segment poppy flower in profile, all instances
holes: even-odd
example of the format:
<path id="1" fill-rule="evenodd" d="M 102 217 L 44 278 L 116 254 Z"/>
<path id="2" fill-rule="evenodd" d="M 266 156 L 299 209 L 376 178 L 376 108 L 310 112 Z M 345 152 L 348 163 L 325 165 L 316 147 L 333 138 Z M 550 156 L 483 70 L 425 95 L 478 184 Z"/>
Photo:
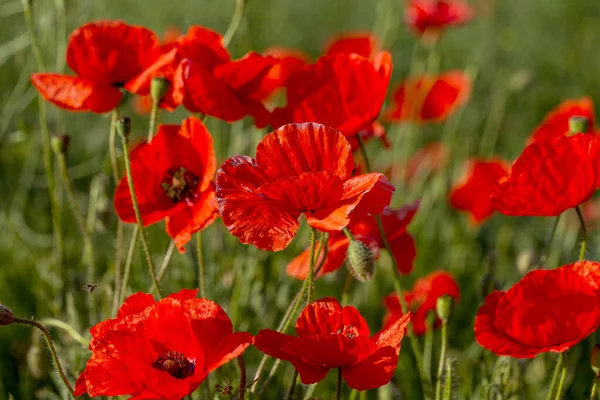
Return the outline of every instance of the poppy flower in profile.
<path id="1" fill-rule="evenodd" d="M 456 26 L 464 24 L 468 22 L 472 19 L 473 13 L 471 6 L 466 2 L 462 0 L 410 0 L 405 13 L 405 23 L 414 31 L 420 35 L 433 35 L 438 36 L 443 29 L 452 26 Z"/>
<path id="2" fill-rule="evenodd" d="M 452 70 L 437 76 L 420 76 L 407 79 L 394 91 L 393 98 L 395 104 L 386 111 L 385 117 L 391 121 L 440 122 L 444 120 L 468 100 L 471 90 L 471 78 L 461 70 Z"/>
<path id="3" fill-rule="evenodd" d="M 413 286 L 412 290 L 404 292 L 404 297 L 407 304 L 408 308 L 412 315 L 411 319 L 413 331 L 415 335 L 421 335 L 425 333 L 427 328 L 426 319 L 429 312 L 436 312 L 436 304 L 439 297 L 446 295 L 453 297 L 457 302 L 460 297 L 460 290 L 458 284 L 454 278 L 450 273 L 442 271 L 436 271 L 423 278 L 418 279 Z M 388 311 L 384 319 L 384 327 L 388 327 L 399 319 L 403 317 L 402 309 L 396 293 L 393 293 L 385 297 L 384 303 Z M 437 316 L 433 327 L 438 327 L 442 322 Z"/>
<path id="4" fill-rule="evenodd" d="M 580 133 L 594 133 L 594 110 L 592 100 L 588 96 L 580 99 L 570 99 L 562 102 L 548 113 L 542 122 L 534 131 L 531 136 L 530 141 L 550 140 L 558 137 L 565 136 L 569 131 L 569 119 L 574 116 L 580 116 L 588 119 L 588 131 Z"/>
<path id="5" fill-rule="evenodd" d="M 299 225 L 298 218 L 304 214 L 310 227 L 327 232 L 338 232 L 350 223 L 350 214 L 379 214 L 390 202 L 394 189 L 380 172 L 353 176 L 355 166 L 350 145 L 343 135 L 337 130 L 314 123 L 286 125 L 265 136 L 258 145 L 255 159 L 245 156 L 236 156 L 225 161 L 217 173 L 217 188 L 216 195 L 223 221 L 231 233 L 243 243 L 252 244 L 261 249 L 276 251 L 284 249 L 294 237 Z"/>
<path id="6" fill-rule="evenodd" d="M 474 324 L 475 338 L 480 345 L 498 355 L 519 358 L 532 358 L 541 353 L 548 352 L 565 352 L 597 330 L 600 324 L 600 264 L 596 262 L 584 261 L 563 266 L 553 270 L 535 270 L 530 272 L 507 291 L 493 291 L 485 300 L 485 304 L 479 308 Z"/>
<path id="7" fill-rule="evenodd" d="M 195 391 L 208 375 L 212 371 L 241 355 L 253 341 L 253 336 L 245 332 L 233 332 L 233 327 L 230 319 L 219 305 L 207 299 L 195 298 L 198 290 L 182 290 L 156 302 L 151 295 L 139 292 L 127 298 L 119 310 L 116 318 L 103 321 L 89 329 L 92 336 L 89 347 L 93 354 L 76 382 L 75 395 L 81 396 L 87 393 L 90 397 L 130 395 L 132 399 L 157 399 L 178 400 Z"/>
<path id="8" fill-rule="evenodd" d="M 505 215 L 518 216 L 556 216 L 568 209 L 575 207 L 590 198 L 593 194 L 597 185 L 597 171 L 596 167 L 597 159 L 597 142 L 593 135 L 581 134 L 576 134 L 571 136 L 564 136 L 549 140 L 535 142 L 526 147 L 521 155 L 514 162 L 507 176 L 503 177 L 495 187 L 492 194 L 492 200 L 495 210 Z"/>
<path id="9" fill-rule="evenodd" d="M 453 207 L 459 210 L 464 211 L 470 214 L 471 221 L 476 224 L 483 222 L 495 211 L 491 196 L 493 190 L 498 183 L 500 179 L 508 174 L 508 166 L 503 160 L 493 160 L 487 161 L 476 159 L 472 159 L 467 162 L 466 168 L 466 173 L 459 183 L 455 184 L 450 193 L 450 202 Z"/>
<path id="10" fill-rule="evenodd" d="M 191 117 L 184 120 L 183 125 L 160 125 L 156 135 L 150 143 L 143 143 L 134 148 L 130 156 L 131 162 L 132 178 L 143 225 L 147 226 L 165 219 L 167 232 L 174 240 L 180 251 L 184 252 L 184 246 L 190 239 L 192 234 L 203 229 L 212 223 L 218 216 L 218 212 L 213 179 L 216 168 L 216 160 L 211 135 L 199 119 Z M 122 221 L 135 224 L 136 220 L 126 176 L 117 185 L 114 201 L 115 210 Z"/>
<path id="11" fill-rule="evenodd" d="M 158 40 L 153 32 L 143 27 L 129 25 L 119 21 L 97 21 L 81 26 L 70 34 L 66 57 L 68 66 L 75 72 L 76 76 L 51 73 L 36 73 L 31 76 L 32 83 L 44 98 L 61 108 L 73 111 L 91 111 L 97 113 L 103 113 L 115 109 L 123 97 L 120 89 L 149 65 L 159 50 Z"/>
<path id="12" fill-rule="evenodd" d="M 342 377 L 350 388 L 360 391 L 374 389 L 387 384 L 392 377 L 397 364 L 403 337 L 410 319 L 410 314 L 399 319 L 388 327 L 372 336 L 365 320 L 353 306 L 342 307 L 335 298 L 330 297 L 317 300 L 304 308 L 296 323 L 296 336 L 284 334 L 268 329 L 260 331 L 255 340 L 255 347 L 274 358 L 291 362 L 298 372 L 302 383 L 311 384 L 321 381 L 331 369 L 341 368 Z"/>
<path id="13" fill-rule="evenodd" d="M 314 64 L 308 65 L 294 74 L 287 85 L 287 103 L 285 107 L 274 109 L 271 124 L 274 128 L 288 123 L 314 122 L 335 128 L 348 137 L 356 135 L 363 130 L 369 129 L 378 116 L 386 95 L 392 68 L 391 55 L 386 51 L 378 53 L 372 60 L 355 53 L 349 54 L 330 54 L 319 58 Z"/>
<path id="14" fill-rule="evenodd" d="M 407 231 L 407 227 L 414 217 L 418 209 L 419 201 L 412 204 L 406 205 L 396 210 L 386 207 L 380 215 L 388 242 L 392 250 L 392 255 L 395 259 L 400 273 L 407 274 L 413 270 L 413 263 L 416 256 L 416 249 L 414 239 Z M 371 248 L 376 258 L 379 254 L 379 249 L 385 248 L 374 215 L 361 215 L 356 217 L 352 216 L 348 228 L 352 233 L 355 239 L 361 241 Z M 323 250 L 316 264 L 324 263 L 315 277 L 319 277 L 335 271 L 343 266 L 346 256 L 349 240 L 342 232 L 330 235 L 326 257 Z M 290 276 L 303 280 L 307 277 L 310 265 L 310 248 L 306 250 L 292 260 L 287 266 L 286 271 Z"/>
<path id="15" fill-rule="evenodd" d="M 377 53 L 379 48 L 379 40 L 370 32 L 348 32 L 333 38 L 327 45 L 325 49 L 325 54 L 350 54 L 355 53 L 371 60 Z"/>

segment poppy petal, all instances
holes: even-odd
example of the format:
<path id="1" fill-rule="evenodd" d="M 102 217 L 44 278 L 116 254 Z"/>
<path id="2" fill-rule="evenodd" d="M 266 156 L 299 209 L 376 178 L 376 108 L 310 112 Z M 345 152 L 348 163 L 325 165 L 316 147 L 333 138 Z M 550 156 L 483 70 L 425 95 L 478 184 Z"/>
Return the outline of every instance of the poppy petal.
<path id="1" fill-rule="evenodd" d="M 122 95 L 118 88 L 109 85 L 98 83 L 94 81 L 60 74 L 36 73 L 31 76 L 31 80 L 33 84 L 44 99 L 51 102 L 61 108 L 73 111 L 91 111 L 97 113 L 104 113 L 112 110 L 117 107 L 121 100 Z"/>
<path id="2" fill-rule="evenodd" d="M 118 310 L 117 317 L 119 319 L 125 318 L 126 316 L 140 313 L 150 306 L 154 305 L 155 303 L 154 297 L 150 294 L 139 292 L 127 297 L 127 298 Z"/>
<path id="3" fill-rule="evenodd" d="M 370 58 L 379 46 L 377 38 L 370 32 L 355 32 L 347 34 L 341 35 L 333 39 L 331 43 L 327 45 L 325 52 L 327 54 L 333 54 L 338 53 L 347 54 L 356 53 L 366 58 Z"/>
<path id="4" fill-rule="evenodd" d="M 274 68 L 279 66 L 280 62 L 277 58 L 270 56 L 264 56 L 254 52 L 250 52 L 240 59 L 224 64 L 217 66 L 214 71 L 215 77 L 223 82 L 234 91 L 239 98 L 248 98 L 258 100 L 269 95 L 268 91 L 273 89 L 269 83 L 269 72 Z"/>
<path id="5" fill-rule="evenodd" d="M 350 388 L 358 391 L 371 390 L 382 386 L 388 383 L 392 378 L 398 362 L 398 356 L 392 346 L 380 347 L 372 354 L 368 357 L 360 362 L 351 366 L 342 368 L 342 377 Z"/>
<path id="6" fill-rule="evenodd" d="M 392 255 L 395 259 L 399 272 L 405 275 L 410 273 L 413 269 L 416 256 L 416 247 L 414 238 L 410 234 L 406 233 L 391 241 L 389 243 L 392 250 Z"/>
<path id="7" fill-rule="evenodd" d="M 210 358 L 206 360 L 209 370 L 213 370 L 240 356 L 253 342 L 254 338 L 250 333 L 244 332 L 236 332 L 227 336 L 220 341 L 214 351 L 210 354 Z"/>
<path id="8" fill-rule="evenodd" d="M 211 72 L 219 65 L 229 62 L 231 58 L 228 51 L 222 42 L 222 37 L 219 33 L 204 27 L 195 25 L 189 28 L 187 34 L 179 39 L 179 47 L 181 54 L 185 57 L 202 66 L 207 70 Z"/>
<path id="9" fill-rule="evenodd" d="M 592 99 L 588 97 L 579 99 L 574 99 L 566 100 L 562 102 L 547 114 L 542 122 L 534 131 L 531 136 L 532 141 L 550 140 L 564 135 L 569 132 L 569 118 L 573 116 L 581 116 L 588 119 L 588 131 L 583 133 L 594 133 L 594 109 Z"/>

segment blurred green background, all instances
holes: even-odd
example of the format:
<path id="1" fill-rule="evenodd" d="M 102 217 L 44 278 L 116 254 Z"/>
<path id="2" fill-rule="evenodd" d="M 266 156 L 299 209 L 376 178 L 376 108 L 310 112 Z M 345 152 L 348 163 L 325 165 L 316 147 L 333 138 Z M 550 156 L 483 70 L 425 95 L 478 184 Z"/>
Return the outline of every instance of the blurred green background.
<path id="1" fill-rule="evenodd" d="M 466 26 L 447 30 L 437 47 L 440 69 L 465 68 L 476 77 L 471 102 L 444 124 L 416 127 L 405 125 L 389 127 L 388 137 L 400 151 L 384 150 L 379 143 L 369 142 L 369 151 L 378 171 L 402 162 L 418 147 L 443 138 L 450 149 L 450 168 L 395 193 L 394 205 L 422 197 L 422 208 L 408 230 L 416 237 L 418 253 L 414 272 L 404 279 L 405 287 L 435 269 L 451 270 L 461 285 L 461 299 L 450 322 L 449 355 L 456 360 L 455 395 L 457 399 L 480 398 L 480 384 L 496 361 L 473 341 L 473 320 L 481 298 L 482 278 L 493 269 L 495 283 L 502 289 L 517 281 L 539 255 L 553 222 L 550 218 L 513 218 L 496 215 L 480 227 L 471 226 L 467 217 L 452 210 L 447 201 L 448 187 L 461 176 L 463 160 L 473 156 L 498 156 L 511 161 L 521 152 L 528 134 L 560 100 L 588 95 L 600 99 L 600 51 L 600 3 L 596 0 L 474 0 L 475 18 Z M 91 322 L 86 305 L 95 301 L 103 318 L 108 318 L 112 306 L 116 219 L 112 207 L 112 184 L 107 153 L 109 116 L 65 112 L 48 104 L 50 131 L 73 136 L 68 161 L 82 210 L 87 210 L 92 182 L 97 184 L 99 212 L 94 239 L 99 270 L 95 282 L 88 282 L 81 259 L 82 239 L 62 195 L 67 272 L 65 277 L 52 266 L 51 217 L 41 158 L 36 93 L 28 81 L 36 67 L 19 0 L 0 0 L 0 300 L 22 317 L 53 318 L 65 321 L 86 337 Z M 374 30 L 394 57 L 393 87 L 406 77 L 414 57 L 421 61 L 428 55 L 403 24 L 403 0 L 249 0 L 243 21 L 229 48 L 234 58 L 275 45 L 301 49 L 316 58 L 332 35 L 354 30 Z M 237 329 L 257 333 L 260 328 L 275 327 L 301 284 L 285 274 L 286 263 L 309 243 L 305 228 L 286 251 L 272 254 L 239 244 L 218 221 L 204 233 L 204 253 L 207 265 L 208 297 L 223 305 Z M 49 71 L 67 71 L 64 58 L 67 34 L 78 26 L 94 19 L 120 19 L 152 28 L 159 36 L 171 25 L 183 31 L 195 23 L 224 33 L 234 12 L 235 0 L 181 0 L 169 2 L 150 0 L 33 0 L 34 17 Z M 26 327 L 0 327 L 0 399 L 51 399 L 66 398 L 52 369 L 40 336 Z M 374 281 L 365 284 L 353 283 L 348 299 L 367 319 L 373 332 L 380 330 L 383 313 L 382 296 L 392 292 L 388 254 L 382 254 Z M 209 118 L 207 123 L 215 141 L 219 162 L 235 154 L 252 154 L 264 131 L 255 130 L 249 120 L 228 124 Z M 535 399 L 544 397 L 555 356 L 540 356 L 533 360 L 511 364 L 521 377 L 523 390 L 509 398 Z M 589 360 L 592 337 L 568 353 L 567 399 L 581 399 L 589 395 L 592 378 Z M 405 340 L 394 386 L 367 393 L 369 399 L 420 399 L 418 382 L 407 340 Z M 579 243 L 577 220 L 570 210 L 561 220 L 547 263 L 551 268 L 576 260 Z M 186 254 L 175 254 L 162 286 L 165 293 L 197 286 L 195 251 L 190 245 Z M 70 380 L 74 382 L 89 356 L 88 349 L 61 330 L 51 330 Z M 316 297 L 332 295 L 340 299 L 347 272 L 343 269 L 317 282 Z M 150 280 L 138 247 L 132 268 L 129 293 L 149 290 Z M 284 363 L 263 398 L 282 399 L 291 379 L 292 367 Z M 161 223 L 148 229 L 156 264 L 160 264 L 170 241 Z M 133 116 L 133 133 L 144 138 L 148 119 L 134 114 L 128 104 L 121 113 Z M 314 397 L 333 398 L 334 373 L 314 389 Z M 231 376 L 235 383 L 238 372 L 232 363 L 211 374 L 211 385 Z M 245 356 L 251 378 L 262 354 L 252 347 Z M 587 259 L 597 259 L 597 233 L 591 225 Z M 159 116 L 163 122 L 178 123 L 187 115 L 184 110 Z M 85 290 L 86 283 L 99 285 L 92 295 Z M 131 226 L 127 226 L 125 243 L 129 241 Z"/>

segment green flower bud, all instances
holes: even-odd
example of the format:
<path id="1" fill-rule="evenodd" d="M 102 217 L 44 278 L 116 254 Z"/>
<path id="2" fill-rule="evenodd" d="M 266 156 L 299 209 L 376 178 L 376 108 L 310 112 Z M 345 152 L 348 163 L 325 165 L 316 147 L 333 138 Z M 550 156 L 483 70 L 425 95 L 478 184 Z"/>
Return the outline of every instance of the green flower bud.
<path id="1" fill-rule="evenodd" d="M 444 322 L 448 321 L 452 311 L 453 298 L 448 295 L 444 295 L 437 298 L 436 309 L 439 318 Z"/>
<path id="2" fill-rule="evenodd" d="M 572 135 L 579 133 L 587 133 L 589 126 L 589 122 L 588 118 L 581 116 L 573 116 L 568 119 L 569 130 L 569 134 Z"/>
<path id="3" fill-rule="evenodd" d="M 13 323 L 15 318 L 13 313 L 12 310 L 0 303 L 0 326 L 4 325 L 8 325 L 12 323 Z"/>
<path id="4" fill-rule="evenodd" d="M 375 270 L 375 258 L 370 248 L 362 242 L 357 240 L 351 240 L 347 250 L 347 264 L 349 272 L 359 281 L 364 282 L 371 280 L 373 278 Z"/>
<path id="5" fill-rule="evenodd" d="M 159 102 L 163 97 L 166 93 L 170 85 L 170 83 L 163 77 L 156 77 L 151 80 L 151 85 L 150 89 L 151 97 L 155 102 Z"/>
<path id="6" fill-rule="evenodd" d="M 129 117 L 119 117 L 116 122 L 116 125 L 117 133 L 124 139 L 129 137 L 131 130 L 131 121 Z"/>

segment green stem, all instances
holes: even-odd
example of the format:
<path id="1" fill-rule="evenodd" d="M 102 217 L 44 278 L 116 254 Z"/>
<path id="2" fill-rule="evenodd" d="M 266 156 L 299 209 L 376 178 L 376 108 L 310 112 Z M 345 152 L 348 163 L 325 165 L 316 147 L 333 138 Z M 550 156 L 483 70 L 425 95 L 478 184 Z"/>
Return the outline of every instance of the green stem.
<path id="1" fill-rule="evenodd" d="M 452 400 L 452 364 L 450 360 L 446 360 L 446 375 L 444 385 L 443 400 Z"/>
<path id="2" fill-rule="evenodd" d="M 120 178 L 120 174 L 117 155 L 116 150 L 116 124 L 118 116 L 118 108 L 115 108 L 111 113 L 110 125 L 109 132 L 109 150 L 111 165 L 112 174 L 115 185 L 118 185 Z"/>
<path id="3" fill-rule="evenodd" d="M 347 306 L 349 302 L 349 293 L 353 279 L 354 279 L 352 275 L 353 274 L 348 273 L 347 276 L 343 289 L 342 295 L 342 299 L 341 303 L 343 307 Z"/>
<path id="4" fill-rule="evenodd" d="M 357 390 L 353 389 L 350 394 L 349 399 L 350 400 L 356 400 L 356 398 L 359 392 Z"/>
<path id="5" fill-rule="evenodd" d="M 423 353 L 424 361 L 424 369 L 426 374 L 430 377 L 431 371 L 431 365 L 433 352 L 434 330 L 434 324 L 436 317 L 435 312 L 431 311 L 427 313 L 425 321 L 426 327 L 425 336 L 424 355 Z"/>
<path id="6" fill-rule="evenodd" d="M 590 400 L 596 400 L 597 396 L 597 390 L 598 382 L 598 378 L 594 378 L 592 389 L 591 388 Z"/>
<path id="7" fill-rule="evenodd" d="M 244 400 L 245 396 L 246 382 L 246 369 L 242 354 L 237 358 L 238 362 L 238 365 L 240 369 L 240 372 L 239 389 L 238 388 L 239 393 L 238 400 Z"/>
<path id="8" fill-rule="evenodd" d="M 337 377 L 336 396 L 336 400 L 341 400 L 342 384 L 342 374 L 341 367 L 338 367 L 337 370 Z"/>
<path id="9" fill-rule="evenodd" d="M 564 353 L 560 353 L 559 355 L 559 359 L 562 359 L 562 364 L 561 368 L 559 381 L 556 393 L 555 400 L 560 400 L 562 396 L 562 393 L 565 380 L 567 371 L 567 368 L 566 357 Z"/>
<path id="10" fill-rule="evenodd" d="M 197 254 L 198 268 L 199 280 L 198 284 L 199 284 L 200 297 L 206 298 L 205 281 L 205 268 L 203 255 L 202 240 L 202 232 L 198 231 L 196 234 L 196 242 Z"/>
<path id="11" fill-rule="evenodd" d="M 557 360 L 552 379 L 550 388 L 547 394 L 546 399 L 547 400 L 551 400 L 553 397 L 554 392 L 559 380 L 559 374 L 561 371 L 563 367 L 564 359 L 563 353 L 560 353 Z"/>
<path id="12" fill-rule="evenodd" d="M 157 275 L 157 279 L 159 283 L 161 282 L 167 270 L 175 248 L 175 242 L 171 241 L 164 258 L 160 268 Z"/>
<path id="13" fill-rule="evenodd" d="M 54 254 L 55 267 L 61 271 L 64 285 L 68 280 L 62 259 L 64 246 L 61 228 L 61 222 L 60 207 L 56 195 L 56 189 L 49 129 L 47 123 L 46 104 L 42 96 L 38 94 L 38 115 L 40 123 L 40 128 L 45 175 L 46 179 L 51 207 L 51 212 L 55 245 Z M 46 71 L 46 68 L 41 47 L 35 32 L 35 28 L 30 5 L 30 0 L 22 0 L 25 20 L 34 50 L 34 53 L 40 73 Z"/>
<path id="14" fill-rule="evenodd" d="M 315 258 L 316 238 L 316 229 L 311 227 L 310 255 L 310 266 L 309 273 L 306 279 L 305 283 L 307 287 L 307 305 L 313 302 L 314 288 L 313 278 L 316 262 Z"/>
<path id="15" fill-rule="evenodd" d="M 438 368 L 437 375 L 436 383 L 435 400 L 442 400 L 442 378 L 446 360 L 447 344 L 447 321 L 442 320 L 441 333 L 441 350 Z"/>
<path id="16" fill-rule="evenodd" d="M 360 149 L 364 159 L 367 172 L 372 172 L 372 169 L 369 158 L 368 158 L 365 144 L 360 134 L 359 133 L 356 137 L 359 144 Z"/>
<path id="17" fill-rule="evenodd" d="M 545 243 L 539 259 L 539 265 L 541 266 L 545 264 L 548 257 L 549 250 L 550 248 L 556 232 L 560 221 L 560 216 L 563 214 L 559 214 L 554 220 L 554 222 L 550 231 L 549 232 Z"/>
<path id="18" fill-rule="evenodd" d="M 58 373 L 61 379 L 65 385 L 72 397 L 76 399 L 75 393 L 64 372 L 49 333 L 47 329 L 41 324 L 35 321 L 15 318 L 14 322 L 19 323 L 25 325 L 32 326 L 40 330 L 43 335 L 49 350 L 52 359 Z"/>
<path id="19" fill-rule="evenodd" d="M 580 263 L 584 259 L 587 246 L 588 236 L 584 218 L 583 217 L 581 210 L 579 206 L 576 206 L 575 209 L 576 212 L 580 223 L 582 239 L 580 252 L 579 255 L 579 259 Z"/>
<path id="20" fill-rule="evenodd" d="M 299 375 L 297 370 L 295 369 L 291 384 L 288 391 L 287 400 L 291 400 L 293 399 L 294 391 L 295 389 L 298 376 Z"/>
<path id="21" fill-rule="evenodd" d="M 70 325 L 60 320 L 52 318 L 41 319 L 40 324 L 57 328 L 62 330 L 69 334 L 73 339 L 82 345 L 86 347 L 89 345 L 89 341 L 87 340 L 78 332 Z"/>
<path id="22" fill-rule="evenodd" d="M 154 289 L 158 296 L 162 297 L 158 281 L 156 276 L 154 264 L 151 255 L 146 233 L 143 227 L 141 216 L 134 187 L 128 151 L 127 139 L 123 137 L 122 144 L 126 175 L 136 219 L 137 224 L 140 234 L 140 239 L 152 280 L 154 285 Z"/>
<path id="23" fill-rule="evenodd" d="M 151 142 L 154 135 L 157 118 L 158 118 L 159 102 L 158 100 L 153 100 L 152 105 L 152 107 L 150 117 L 148 135 L 147 142 L 149 143 Z"/>
<path id="24" fill-rule="evenodd" d="M 139 229 L 136 224 L 133 229 L 130 242 L 122 280 L 121 284 L 121 288 L 119 292 L 119 300 L 117 304 L 119 305 L 124 302 L 126 290 L 130 273 L 131 266 L 133 261 L 133 257 L 135 253 L 135 250 L 138 239 L 139 233 Z M 116 315 L 118 307 L 113 310 L 113 315 Z"/>
<path id="25" fill-rule="evenodd" d="M 224 46 L 227 47 L 238 29 L 240 24 L 243 17 L 245 7 L 244 0 L 236 0 L 236 7 L 230 23 L 223 37 L 222 41 Z"/>

